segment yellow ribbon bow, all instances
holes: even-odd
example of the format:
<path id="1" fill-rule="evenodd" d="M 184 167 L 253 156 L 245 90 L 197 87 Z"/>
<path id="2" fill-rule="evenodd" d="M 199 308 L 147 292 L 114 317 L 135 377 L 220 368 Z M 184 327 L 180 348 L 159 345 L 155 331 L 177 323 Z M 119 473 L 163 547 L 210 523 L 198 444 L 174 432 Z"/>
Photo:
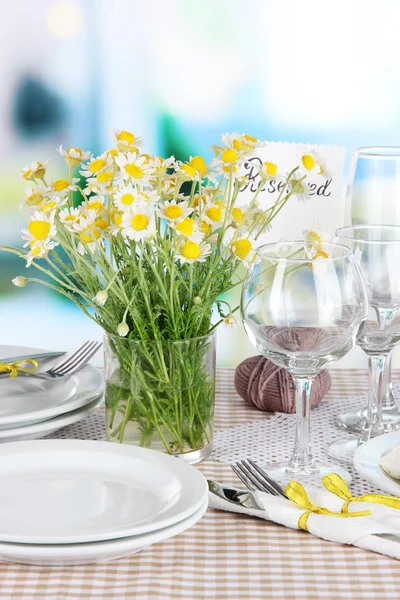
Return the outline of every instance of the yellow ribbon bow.
<path id="1" fill-rule="evenodd" d="M 372 514 L 370 510 L 351 513 L 338 512 L 333 512 L 325 508 L 313 505 L 308 496 L 303 486 L 298 482 L 291 480 L 285 490 L 286 496 L 299 506 L 306 509 L 306 512 L 301 515 L 298 522 L 299 528 L 308 531 L 307 522 L 310 514 L 316 514 L 340 517 L 348 517 L 367 516 Z"/>
<path id="2" fill-rule="evenodd" d="M 0 373 L 9 372 L 9 377 L 13 378 L 17 376 L 19 372 L 32 373 L 36 372 L 38 368 L 38 364 L 36 360 L 29 359 L 22 360 L 16 361 L 12 363 L 8 363 L 0 362 Z M 33 368 L 28 368 L 19 366 L 24 363 L 29 363 L 33 365 Z"/>
<path id="3" fill-rule="evenodd" d="M 400 510 L 400 498 L 393 496 L 381 494 L 367 494 L 356 497 L 352 495 L 345 481 L 337 474 L 334 473 L 323 477 L 322 481 L 325 488 L 345 501 L 345 503 L 342 508 L 342 512 L 347 514 L 350 502 L 370 502 L 383 505 Z"/>

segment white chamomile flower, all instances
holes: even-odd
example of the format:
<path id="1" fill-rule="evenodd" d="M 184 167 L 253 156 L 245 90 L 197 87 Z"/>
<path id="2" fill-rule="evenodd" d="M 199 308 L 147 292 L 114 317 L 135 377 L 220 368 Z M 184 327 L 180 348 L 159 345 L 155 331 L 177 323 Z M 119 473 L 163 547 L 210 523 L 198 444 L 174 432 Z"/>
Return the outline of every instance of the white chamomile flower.
<path id="1" fill-rule="evenodd" d="M 212 228 L 217 228 L 223 225 L 225 217 L 226 208 L 218 202 L 215 202 L 211 204 L 207 204 L 204 208 L 202 212 L 202 220 L 207 223 L 211 225 Z"/>
<path id="2" fill-rule="evenodd" d="M 150 205 L 154 205 L 160 198 L 160 197 L 156 190 L 144 189 L 142 189 L 137 195 L 137 200 L 146 202 Z"/>
<path id="3" fill-rule="evenodd" d="M 135 152 L 125 154 L 121 153 L 115 158 L 115 161 L 121 170 L 122 178 L 136 184 L 142 185 L 149 182 L 154 173 L 154 168 L 148 163 L 148 159 L 144 155 L 140 155 Z"/>
<path id="4" fill-rule="evenodd" d="M 82 161 L 86 161 L 90 159 L 92 153 L 80 150 L 82 149 L 71 147 L 64 151 L 62 144 L 58 150 L 60 154 L 65 160 L 68 166 L 74 168 L 80 165 Z"/>
<path id="5" fill-rule="evenodd" d="M 132 206 L 134 202 L 138 200 L 139 192 L 135 189 L 131 183 L 124 186 L 120 186 L 118 190 L 114 195 L 114 204 L 119 210 L 126 211 Z"/>
<path id="6" fill-rule="evenodd" d="M 104 306 L 108 298 L 108 294 L 106 290 L 100 290 L 93 299 L 94 300 L 92 301 L 101 306 Z"/>
<path id="7" fill-rule="evenodd" d="M 261 164 L 259 168 L 259 172 L 260 178 L 264 181 L 275 180 L 279 178 L 278 173 L 278 168 L 276 164 L 272 162 L 268 161 L 266 161 Z"/>
<path id="8" fill-rule="evenodd" d="M 13 285 L 14 285 L 17 287 L 23 287 L 27 284 L 28 280 L 26 277 L 20 276 L 18 276 L 13 279 L 12 280 Z"/>
<path id="9" fill-rule="evenodd" d="M 104 211 L 105 205 L 105 197 L 103 196 L 99 196 L 95 195 L 90 197 L 81 204 L 81 208 L 82 212 L 92 210 L 97 212 L 95 213 L 99 213 L 103 211 Z"/>
<path id="10" fill-rule="evenodd" d="M 97 157 L 92 157 L 89 162 L 85 163 L 82 167 L 80 174 L 87 178 L 97 177 L 101 172 L 108 171 L 112 171 L 112 164 L 113 166 L 112 157 L 106 152 L 101 155 Z"/>
<path id="11" fill-rule="evenodd" d="M 270 217 L 270 209 L 263 210 L 257 206 L 251 210 L 246 220 L 246 227 L 250 230 L 252 234 L 257 235 L 263 232 L 270 230 L 271 226 L 268 222 L 268 220 Z"/>
<path id="12" fill-rule="evenodd" d="M 129 332 L 129 328 L 126 322 L 124 321 L 123 321 L 118 325 L 117 330 L 117 332 L 120 337 L 126 337 Z"/>
<path id="13" fill-rule="evenodd" d="M 164 159 L 159 156 L 152 156 L 149 161 L 149 165 L 154 168 L 154 172 L 156 177 L 160 178 L 164 177 L 168 169 L 175 169 L 177 165 L 177 162 L 174 156 L 168 157 L 170 158 Z"/>
<path id="14" fill-rule="evenodd" d="M 94 253 L 103 242 L 101 237 L 102 233 L 101 228 L 97 226 L 96 222 L 98 218 L 98 212 L 93 209 L 84 210 L 81 204 L 80 211 L 80 215 L 72 225 L 73 231 L 79 235 L 78 252 L 83 256 L 87 250 L 91 253 Z"/>
<path id="15" fill-rule="evenodd" d="M 242 155 L 247 154 L 247 155 L 252 153 L 258 148 L 265 146 L 266 142 L 259 140 L 256 138 L 247 134 L 240 134 L 236 132 L 234 133 L 226 133 L 221 136 L 221 146 L 215 146 L 216 151 L 220 154 L 226 149 L 234 149 L 238 153 Z"/>
<path id="16" fill-rule="evenodd" d="M 155 234 L 154 211 L 149 209 L 147 205 L 140 203 L 136 203 L 128 211 L 123 213 L 122 217 L 121 230 L 123 236 L 128 238 L 137 242 L 151 237 Z"/>
<path id="17" fill-rule="evenodd" d="M 166 219 L 170 222 L 178 221 L 184 218 L 189 215 L 192 210 L 188 205 L 188 202 L 186 201 L 177 202 L 176 200 L 170 200 L 172 201 L 167 201 L 159 205 L 156 209 L 157 214 L 162 218 Z"/>
<path id="18" fill-rule="evenodd" d="M 324 242 L 330 241 L 331 237 L 328 233 L 322 230 L 318 221 L 314 221 L 312 225 L 310 230 L 304 230 L 303 234 L 305 250 L 307 254 L 310 258 L 326 258 L 327 254 L 323 250 L 323 246 Z"/>
<path id="19" fill-rule="evenodd" d="M 198 243 L 188 239 L 179 244 L 177 251 L 177 256 L 181 263 L 185 263 L 192 264 L 196 262 L 204 262 L 206 258 L 211 252 L 211 246 L 207 243 L 204 242 Z"/>
<path id="20" fill-rule="evenodd" d="M 52 197 L 44 199 L 40 206 L 40 210 L 48 214 L 54 211 L 57 212 L 68 202 L 67 196 L 52 196 Z"/>
<path id="21" fill-rule="evenodd" d="M 223 149 L 219 157 L 215 158 L 211 161 L 211 166 L 217 175 L 222 175 L 225 177 L 232 175 L 234 178 L 239 177 L 239 169 L 242 163 L 240 162 L 241 156 L 236 150 L 232 148 Z"/>
<path id="22" fill-rule="evenodd" d="M 118 178 L 118 174 L 112 164 L 108 164 L 106 168 L 102 171 L 91 177 L 88 177 L 87 181 L 87 185 L 93 187 L 108 186 L 112 185 L 114 179 Z"/>
<path id="23" fill-rule="evenodd" d="M 234 206 L 234 207 L 231 212 L 230 225 L 237 228 L 243 221 L 243 219 L 247 214 L 249 208 L 248 205 L 243 205 L 241 206 Z"/>
<path id="24" fill-rule="evenodd" d="M 168 199 L 176 195 L 177 187 L 178 184 L 180 188 L 181 183 L 178 180 L 176 174 L 171 175 L 167 175 L 162 179 L 161 186 L 161 195 L 163 199 Z"/>
<path id="25" fill-rule="evenodd" d="M 318 154 L 312 149 L 303 147 L 298 150 L 298 156 L 300 161 L 299 170 L 300 174 L 321 174 L 321 169 L 320 165 L 322 161 Z"/>
<path id="26" fill-rule="evenodd" d="M 73 232 L 74 230 L 73 225 L 77 220 L 81 214 L 79 208 L 72 208 L 68 207 L 63 209 L 59 212 L 58 217 L 59 221 L 65 226 L 68 231 Z"/>
<path id="27" fill-rule="evenodd" d="M 45 175 L 46 171 L 45 165 L 49 162 L 47 160 L 44 164 L 37 162 L 30 163 L 30 164 L 23 168 L 21 175 L 23 179 L 31 181 L 38 179 L 43 179 Z"/>
<path id="28" fill-rule="evenodd" d="M 186 217 L 178 221 L 170 222 L 171 227 L 176 230 L 177 234 L 183 237 L 199 243 L 203 240 L 204 234 L 200 230 L 197 224 L 194 219 L 189 217 Z"/>
<path id="29" fill-rule="evenodd" d="M 304 202 L 308 201 L 311 197 L 309 192 L 309 188 L 305 180 L 299 177 L 292 177 L 289 181 L 292 190 L 297 199 Z"/>
<path id="30" fill-rule="evenodd" d="M 231 231 L 227 233 L 224 242 L 235 257 L 243 262 L 247 267 L 254 262 L 256 258 L 256 250 L 257 244 L 253 236 L 249 235 L 248 232 L 244 231 L 237 235 Z"/>
<path id="31" fill-rule="evenodd" d="M 109 232 L 114 236 L 121 232 L 122 230 L 122 219 L 124 212 L 120 211 L 115 208 L 111 210 L 110 217 L 110 223 Z"/>
<path id="32" fill-rule="evenodd" d="M 237 327 L 238 323 L 238 322 L 234 315 L 232 314 L 228 314 L 224 319 L 224 325 L 225 327 L 230 329 L 234 329 Z"/>
<path id="33" fill-rule="evenodd" d="M 57 196 L 62 195 L 66 195 L 70 191 L 77 191 L 77 183 L 79 182 L 79 178 L 73 178 L 71 183 L 64 179 L 60 179 L 53 182 L 49 184 L 51 194 Z"/>
<path id="34" fill-rule="evenodd" d="M 117 130 L 109 129 L 115 141 L 115 143 L 118 149 L 123 152 L 132 149 L 136 152 L 138 147 L 144 144 L 143 138 L 139 137 L 132 133 L 126 130 Z"/>
<path id="35" fill-rule="evenodd" d="M 19 204 L 19 208 L 26 208 L 29 210 L 38 210 L 44 201 L 47 201 L 50 192 L 50 188 L 42 183 L 44 182 L 39 182 L 35 188 L 25 188 L 25 199 Z"/>
<path id="36" fill-rule="evenodd" d="M 54 222 L 55 213 L 54 212 L 48 215 L 40 211 L 36 211 L 29 222 L 26 230 L 22 230 L 22 239 L 27 240 L 23 247 L 29 246 L 30 250 L 27 256 L 27 266 L 30 266 L 35 258 L 40 258 L 46 255 L 48 251 L 56 247 L 58 243 L 52 239 L 56 236 L 57 232 Z"/>

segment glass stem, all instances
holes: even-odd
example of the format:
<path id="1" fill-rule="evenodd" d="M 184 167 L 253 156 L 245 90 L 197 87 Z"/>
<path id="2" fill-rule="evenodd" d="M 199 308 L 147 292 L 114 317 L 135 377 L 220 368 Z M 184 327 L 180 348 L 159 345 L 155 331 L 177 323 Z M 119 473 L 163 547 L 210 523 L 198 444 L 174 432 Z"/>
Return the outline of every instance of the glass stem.
<path id="1" fill-rule="evenodd" d="M 311 398 L 311 391 L 313 378 L 308 378 L 293 377 L 296 393 L 296 424 L 295 445 L 289 462 L 287 468 L 288 471 L 299 472 L 313 472 L 317 470 L 314 458 L 311 450 L 310 437 L 310 420 Z"/>
<path id="2" fill-rule="evenodd" d="M 369 355 L 369 395 L 366 419 L 363 425 L 359 443 L 363 443 L 367 441 L 374 435 L 378 435 L 383 432 L 382 414 L 383 388 L 385 366 L 387 355 Z"/>
<path id="3" fill-rule="evenodd" d="M 386 359 L 384 375 L 384 381 L 383 402 L 382 404 L 383 410 L 391 410 L 397 407 L 394 397 L 393 393 L 392 378 L 392 352 L 390 352 Z"/>

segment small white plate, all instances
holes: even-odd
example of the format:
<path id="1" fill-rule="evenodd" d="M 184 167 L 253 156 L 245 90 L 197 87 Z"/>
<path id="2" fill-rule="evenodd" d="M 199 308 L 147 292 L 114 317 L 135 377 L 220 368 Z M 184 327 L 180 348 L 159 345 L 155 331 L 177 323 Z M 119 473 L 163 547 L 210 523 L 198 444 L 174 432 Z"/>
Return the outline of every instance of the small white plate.
<path id="1" fill-rule="evenodd" d="M 98 369 L 91 365 L 87 366 L 71 378 L 46 381 L 22 377 L 0 379 L 0 430 L 31 424 L 50 419 L 61 414 L 75 410 L 87 404 L 100 395 L 104 389 L 104 383 L 102 375 Z M 14 356 L 44 351 L 39 349 L 15 346 L 0 345 L 0 357 Z M 54 359 L 39 359 L 39 371 L 43 371 L 49 368 L 63 357 Z"/>
<path id="2" fill-rule="evenodd" d="M 391 477 L 380 467 L 379 462 L 380 458 L 396 446 L 400 445 L 400 432 L 395 432 L 386 434 L 373 438 L 358 448 L 354 457 L 354 466 L 358 473 L 364 477 L 371 483 L 392 495 L 400 496 L 400 481 Z"/>
<path id="3" fill-rule="evenodd" d="M 67 566 L 97 563 L 103 563 L 122 558 L 139 552 L 158 542 L 164 541 L 185 531 L 199 521 L 207 510 L 208 497 L 205 502 L 194 514 L 172 526 L 147 534 L 114 540 L 84 544 L 56 545 L 32 545 L 4 543 L 0 543 L 0 561 L 45 566 Z"/>
<path id="4" fill-rule="evenodd" d="M 56 431 L 61 428 L 82 420 L 101 405 L 102 401 L 102 394 L 96 398 L 92 399 L 89 403 L 82 407 L 54 418 L 36 423 L 14 428 L 9 428 L 0 430 L 0 443 L 21 441 L 26 440 L 34 440 L 48 435 Z"/>
<path id="5" fill-rule="evenodd" d="M 69 439 L 22 442 L 0 445 L 0 540 L 4 542 L 31 544 L 64 544 L 96 542 L 142 534 L 170 526 L 190 516 L 202 506 L 208 493 L 207 483 L 202 474 L 183 460 L 151 450 L 108 442 Z"/>

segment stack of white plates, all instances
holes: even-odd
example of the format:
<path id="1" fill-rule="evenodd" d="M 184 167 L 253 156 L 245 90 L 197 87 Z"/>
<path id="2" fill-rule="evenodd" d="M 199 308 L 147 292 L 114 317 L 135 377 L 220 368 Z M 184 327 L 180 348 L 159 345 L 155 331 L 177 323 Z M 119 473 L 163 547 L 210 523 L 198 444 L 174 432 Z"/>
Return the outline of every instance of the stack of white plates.
<path id="1" fill-rule="evenodd" d="M 98 369 L 91 365 L 88 365 L 75 375 L 69 378 L 63 378 L 46 381 L 22 376 L 14 378 L 1 378 L 0 383 L 0 443 L 13 440 L 34 439 L 43 437 L 63 427 L 81 420 L 97 408 L 101 402 L 104 389 L 103 377 Z M 33 348 L 0 345 L 0 363 L 3 358 L 14 356 L 29 355 L 43 351 Z M 45 371 L 55 364 L 59 359 L 38 359 L 39 371 Z"/>
<path id="2" fill-rule="evenodd" d="M 0 446 L 0 560 L 30 564 L 49 565 L 68 565 L 110 561 L 138 552 L 153 544 L 181 533 L 198 521 L 207 509 L 208 494 L 206 481 L 199 471 L 182 460 L 152 450 L 97 441 L 65 440 L 40 440 L 4 444 Z"/>

